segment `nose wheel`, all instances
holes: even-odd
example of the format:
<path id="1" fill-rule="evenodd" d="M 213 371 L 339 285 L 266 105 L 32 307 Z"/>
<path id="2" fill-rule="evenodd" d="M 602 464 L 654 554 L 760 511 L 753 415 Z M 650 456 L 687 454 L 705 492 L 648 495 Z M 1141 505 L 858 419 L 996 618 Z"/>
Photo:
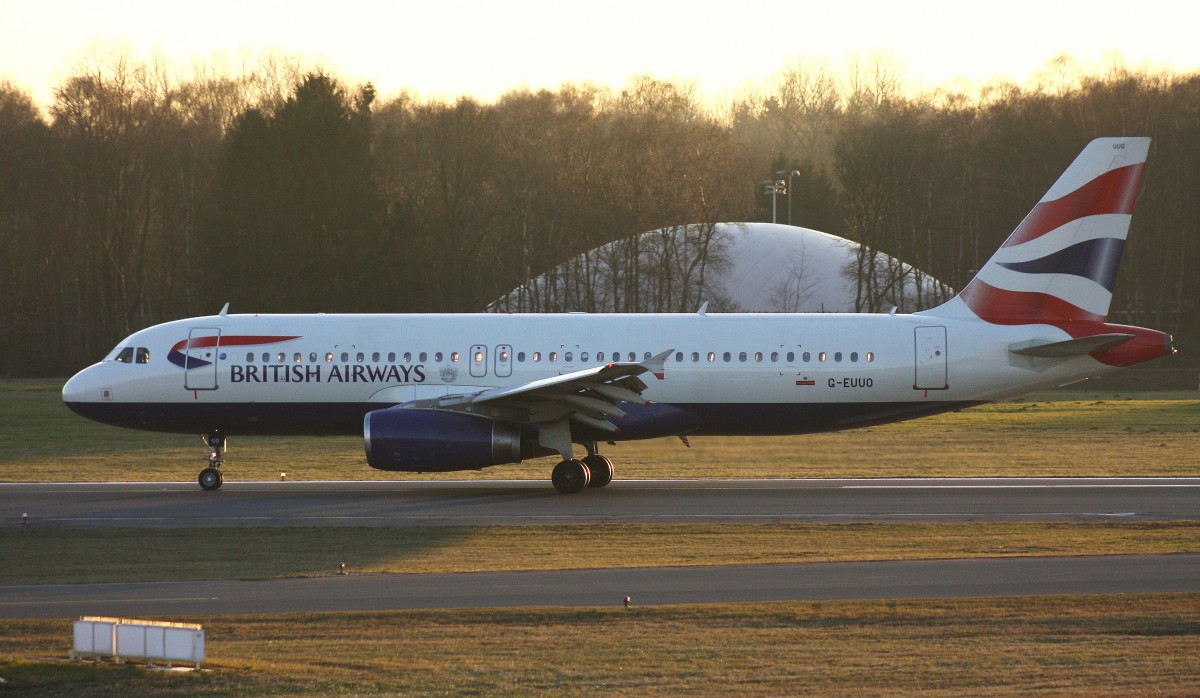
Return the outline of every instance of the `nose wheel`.
<path id="1" fill-rule="evenodd" d="M 227 449 L 227 440 L 224 434 L 217 429 L 202 436 L 209 448 L 208 466 L 201 471 L 198 477 L 198 482 L 201 488 L 206 491 L 213 491 L 219 489 L 223 483 L 223 475 L 220 469 L 224 461 L 223 455 Z"/>

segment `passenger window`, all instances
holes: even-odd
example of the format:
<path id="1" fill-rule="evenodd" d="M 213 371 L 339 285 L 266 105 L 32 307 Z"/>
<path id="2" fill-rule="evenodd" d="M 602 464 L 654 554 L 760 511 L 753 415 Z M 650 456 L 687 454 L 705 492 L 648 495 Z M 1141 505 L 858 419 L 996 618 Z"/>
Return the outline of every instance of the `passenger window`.
<path id="1" fill-rule="evenodd" d="M 381 354 L 378 352 L 374 352 L 372 355 L 372 362 L 375 363 L 379 363 L 381 358 Z"/>
<path id="2" fill-rule="evenodd" d="M 332 352 L 328 352 L 325 354 L 325 358 L 326 362 L 332 362 L 334 357 L 333 353 Z"/>
<path id="3" fill-rule="evenodd" d="M 387 362 L 390 363 L 395 363 L 396 356 L 395 352 L 389 352 L 387 356 Z"/>
<path id="4" fill-rule="evenodd" d="M 558 356 L 557 352 L 550 352 L 549 355 L 549 361 L 554 363 L 557 359 L 557 355 Z"/>
<path id="5" fill-rule="evenodd" d="M 788 351 L 786 355 L 786 360 L 789 364 L 794 362 L 795 360 L 795 356 L 794 352 L 793 352 Z"/>
<path id="6" fill-rule="evenodd" d="M 835 362 L 841 362 L 842 360 L 842 353 L 840 352 L 835 352 L 834 357 Z"/>
<path id="7" fill-rule="evenodd" d="M 293 358 L 295 363 L 301 363 L 302 361 L 302 356 L 300 352 L 295 352 Z"/>
<path id="8" fill-rule="evenodd" d="M 740 352 L 739 355 L 739 362 L 746 362 L 747 358 L 747 353 L 745 352 Z"/>
<path id="9" fill-rule="evenodd" d="M 131 363 L 133 359 L 133 347 L 125 347 L 118 355 L 115 360 L 122 363 Z"/>
<path id="10" fill-rule="evenodd" d="M 827 353 L 823 351 L 818 354 L 818 360 L 821 362 L 825 362 L 827 359 Z"/>
<path id="11" fill-rule="evenodd" d="M 285 355 L 282 351 L 277 354 L 277 362 L 281 363 L 285 361 Z"/>
<path id="12" fill-rule="evenodd" d="M 262 362 L 265 363 L 269 363 L 270 361 L 270 354 L 266 352 L 262 352 Z"/>
<path id="13" fill-rule="evenodd" d="M 632 361 L 631 362 L 636 360 L 636 353 L 632 351 L 628 353 L 628 361 Z"/>
<path id="14" fill-rule="evenodd" d="M 779 358 L 779 353 L 777 352 L 772 352 L 771 357 L 771 361 L 774 362 L 778 362 Z"/>
<path id="15" fill-rule="evenodd" d="M 858 353 L 856 352 L 851 352 L 850 355 L 850 361 L 853 362 L 857 362 L 858 360 Z"/>
<path id="16" fill-rule="evenodd" d="M 600 362 L 604 361 L 604 352 L 600 351 L 602 352 L 597 352 L 596 356 L 596 360 Z"/>
<path id="17" fill-rule="evenodd" d="M 763 353 L 761 352 L 756 352 L 754 356 L 755 363 L 756 362 L 762 362 L 763 358 Z"/>
<path id="18" fill-rule="evenodd" d="M 419 356 L 418 357 L 419 361 L 423 363 L 427 361 L 427 356 L 428 356 L 426 352 L 420 352 Z"/>
<path id="19" fill-rule="evenodd" d="M 873 362 L 874 358 L 874 356 L 873 352 L 867 352 L 865 356 L 865 360 L 868 362 Z"/>
<path id="20" fill-rule="evenodd" d="M 731 360 L 731 356 L 730 352 L 724 352 L 722 357 L 724 362 L 728 362 Z"/>
<path id="21" fill-rule="evenodd" d="M 581 352 L 580 357 L 580 361 L 583 362 L 587 362 L 588 360 L 588 353 L 586 352 Z"/>
<path id="22" fill-rule="evenodd" d="M 810 352 L 805 351 L 807 352 L 803 352 L 802 357 L 802 361 L 807 363 L 811 360 L 811 356 Z"/>
<path id="23" fill-rule="evenodd" d="M 318 354 L 315 352 L 310 352 L 309 358 L 309 362 L 312 363 L 316 363 L 318 360 Z"/>
<path id="24" fill-rule="evenodd" d="M 691 361 L 694 362 L 698 362 L 699 360 L 699 352 L 692 352 L 691 357 Z"/>
<path id="25" fill-rule="evenodd" d="M 402 359 L 402 363 L 407 363 L 411 362 L 412 358 L 411 352 L 404 352 Z"/>
<path id="26" fill-rule="evenodd" d="M 441 362 L 443 359 L 443 353 L 439 351 L 440 352 L 435 352 L 434 357 L 434 361 L 437 362 Z"/>
<path id="27" fill-rule="evenodd" d="M 356 362 L 360 363 L 364 362 L 365 358 L 365 356 L 363 352 L 357 352 L 356 355 Z"/>
<path id="28" fill-rule="evenodd" d="M 452 362 L 460 362 L 460 352 L 452 352 L 450 356 Z M 482 361 L 481 357 L 476 361 Z"/>
<path id="29" fill-rule="evenodd" d="M 572 361 L 573 357 L 572 352 L 566 352 L 564 355 L 564 361 L 568 363 Z"/>
<path id="30" fill-rule="evenodd" d="M 652 354 L 649 352 L 645 352 L 643 358 L 643 360 L 648 360 L 652 358 Z"/>
<path id="31" fill-rule="evenodd" d="M 348 363 L 349 361 L 349 356 L 348 352 L 342 352 L 340 358 L 341 362 L 344 363 Z"/>
<path id="32" fill-rule="evenodd" d="M 715 362 L 716 355 L 715 352 L 709 352 L 707 355 L 708 362 L 711 363 Z"/>
<path id="33" fill-rule="evenodd" d="M 675 357 L 675 361 L 678 363 L 682 363 L 684 359 L 684 355 L 683 352 L 676 352 Z"/>
<path id="34" fill-rule="evenodd" d="M 254 362 L 254 356 L 253 352 L 248 352 L 246 358 L 246 362 L 250 363 Z"/>
<path id="35" fill-rule="evenodd" d="M 532 361 L 535 362 L 540 362 L 540 352 L 536 351 L 532 353 Z"/>
<path id="36" fill-rule="evenodd" d="M 517 361 L 522 363 L 524 362 L 526 357 L 524 352 L 518 352 L 517 357 Z"/>

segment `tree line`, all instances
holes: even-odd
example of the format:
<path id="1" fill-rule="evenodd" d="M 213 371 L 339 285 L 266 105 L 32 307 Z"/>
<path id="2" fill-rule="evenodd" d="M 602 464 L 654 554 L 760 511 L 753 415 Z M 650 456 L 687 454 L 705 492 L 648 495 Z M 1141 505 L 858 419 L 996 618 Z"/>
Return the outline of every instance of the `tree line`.
<path id="1" fill-rule="evenodd" d="M 370 84 L 351 85 L 318 69 L 273 57 L 238 75 L 207 69 L 181 79 L 166 65 L 106 54 L 78 67 L 57 86 L 47 112 L 12 84 L 0 84 L 0 334 L 1 375 L 64 375 L 102 356 L 126 334 L 157 322 L 214 312 L 229 301 L 233 312 L 472 312 L 595 247 L 623 250 L 645 231 L 771 219 L 772 202 L 759 183 L 788 172 L 787 201 L 794 223 L 860 242 L 859 309 L 884 311 L 896 302 L 895 279 L 873 267 L 882 252 L 955 288 L 963 286 L 1089 139 L 1107 135 L 1147 135 L 1156 139 L 1114 298 L 1114 320 L 1192 333 L 1200 280 L 1187 263 L 1196 256 L 1200 199 L 1193 193 L 1200 163 L 1200 76 L 1111 68 L 1100 75 L 1075 72 L 1065 58 L 1052 64 L 1043 79 L 1029 85 L 993 84 L 971 96 L 947 90 L 911 91 L 887 61 L 877 57 L 837 74 L 827 63 L 797 63 L 782 70 L 768 86 L 716 108 L 689 85 L 636 77 L 619 91 L 585 84 L 507 93 L 495 101 L 421 99 L 405 93 L 381 99 Z M 675 254 L 655 254 L 661 265 L 642 265 L 654 283 L 606 277 L 603 283 L 630 298 L 617 307 L 691 312 L 697 301 L 671 278 L 682 269 L 705 268 Z M 577 310 L 590 310 L 589 269 L 577 269 Z M 940 301 L 937 296 L 902 300 L 914 309 Z"/>

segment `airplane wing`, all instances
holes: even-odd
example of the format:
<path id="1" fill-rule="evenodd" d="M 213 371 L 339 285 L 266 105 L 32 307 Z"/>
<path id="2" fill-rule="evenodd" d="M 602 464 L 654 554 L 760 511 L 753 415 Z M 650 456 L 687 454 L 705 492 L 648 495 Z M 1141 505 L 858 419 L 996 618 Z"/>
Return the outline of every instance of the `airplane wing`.
<path id="1" fill-rule="evenodd" d="M 516 385 L 413 401 L 398 407 L 412 409 L 434 409 L 456 411 L 523 423 L 552 424 L 566 419 L 602 432 L 615 433 L 620 429 L 608 417 L 620 420 L 627 418 L 627 412 L 616 405 L 623 402 L 642 407 L 649 403 L 641 396 L 648 386 L 638 377 L 645 373 L 652 373 L 660 380 L 664 378 L 664 362 L 674 349 L 670 349 L 641 362 L 616 362 Z"/>

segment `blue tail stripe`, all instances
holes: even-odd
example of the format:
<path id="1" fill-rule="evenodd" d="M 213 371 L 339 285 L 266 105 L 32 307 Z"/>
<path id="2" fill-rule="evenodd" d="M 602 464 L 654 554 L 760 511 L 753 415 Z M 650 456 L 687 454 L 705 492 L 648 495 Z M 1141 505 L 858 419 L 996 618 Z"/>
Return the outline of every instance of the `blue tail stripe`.
<path id="1" fill-rule="evenodd" d="M 1110 238 L 1099 238 L 1078 243 L 1062 250 L 1038 259 L 1021 262 L 1000 263 L 1001 266 L 1014 271 L 1033 274 L 1068 274 L 1087 278 L 1102 286 L 1111 292 L 1114 288 L 1124 243 L 1122 239 Z"/>

